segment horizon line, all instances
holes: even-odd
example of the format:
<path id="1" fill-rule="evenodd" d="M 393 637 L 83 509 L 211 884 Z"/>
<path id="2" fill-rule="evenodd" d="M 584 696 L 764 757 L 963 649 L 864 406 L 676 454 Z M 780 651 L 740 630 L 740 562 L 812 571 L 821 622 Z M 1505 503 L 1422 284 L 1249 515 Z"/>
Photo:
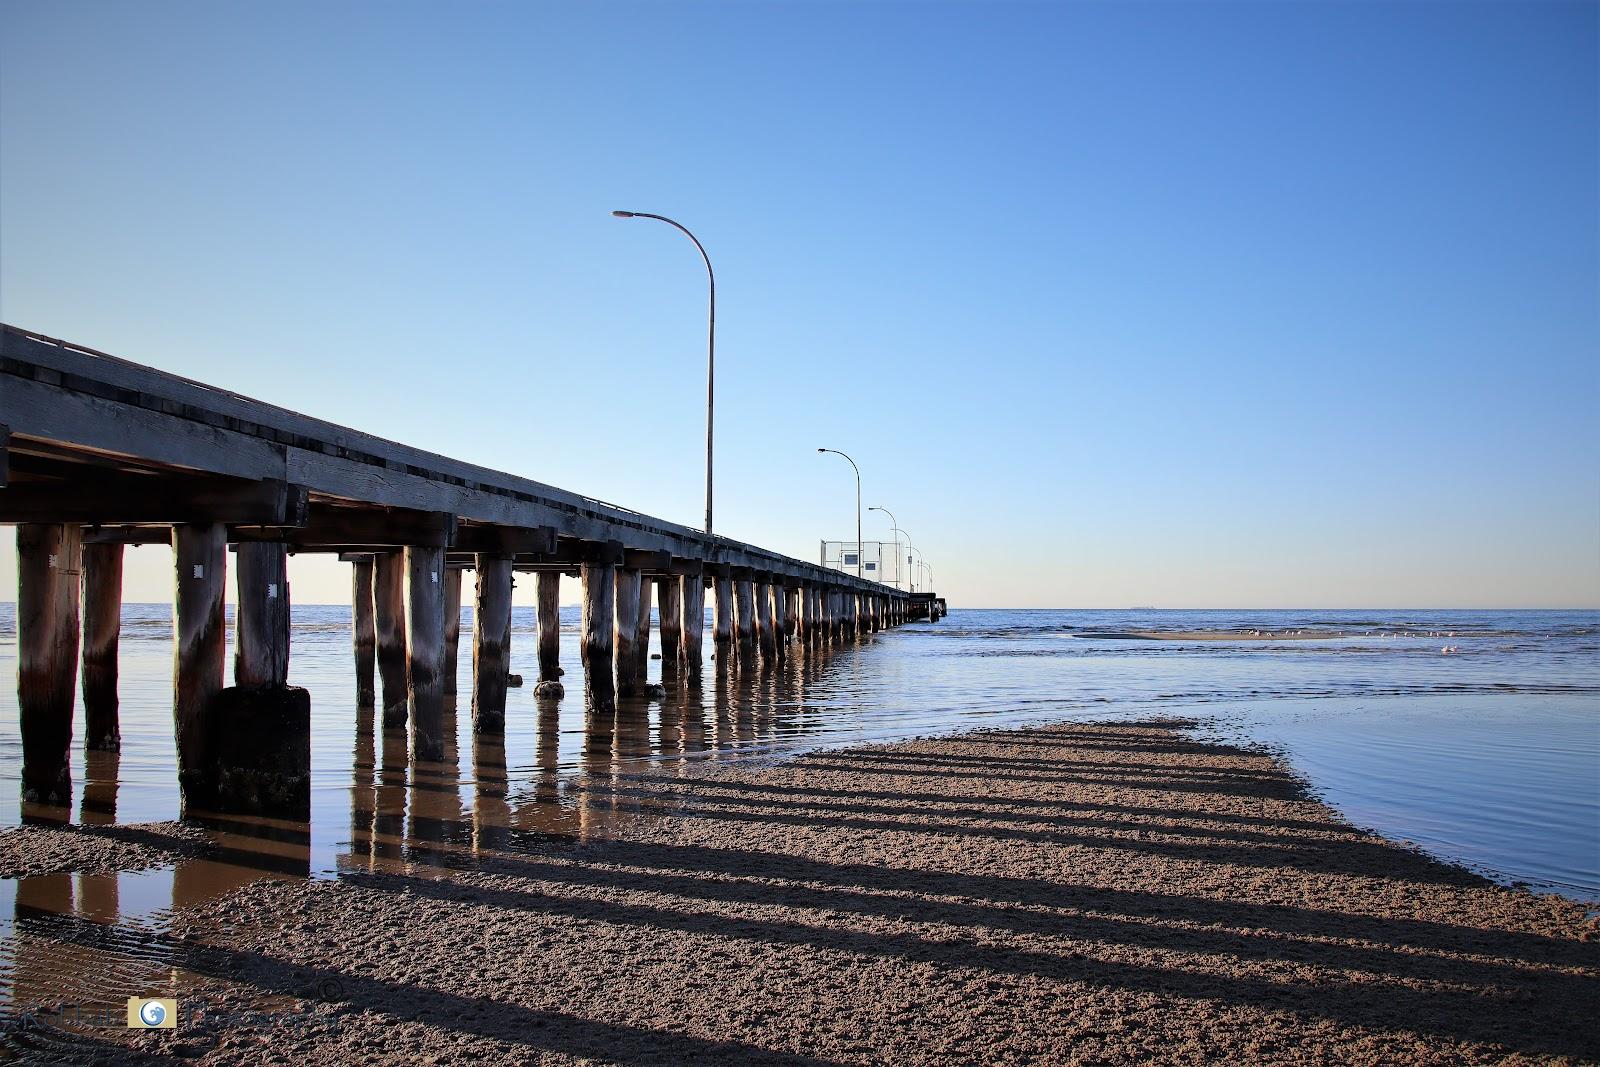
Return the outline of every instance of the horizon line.
<path id="1" fill-rule="evenodd" d="M 1421 606 L 1327 606 L 1263 607 L 1215 606 L 1209 607 L 1153 606 L 1001 606 L 981 606 L 951 607 L 950 610 L 990 611 L 994 610 L 1025 611 L 1357 611 L 1369 612 L 1390 611 L 1503 611 L 1537 611 L 1600 612 L 1600 605 L 1586 606 L 1483 606 L 1461 607 Z M 325 602 L 295 601 L 291 600 L 291 607 L 350 607 L 350 603 L 341 601 Z M 125 606 L 132 605 L 144 606 L 171 605 L 171 601 L 142 601 L 128 600 L 120 602 Z M 16 600 L 0 600 L 0 605 L 15 606 Z M 581 603 L 563 603 L 559 607 L 580 607 Z"/>

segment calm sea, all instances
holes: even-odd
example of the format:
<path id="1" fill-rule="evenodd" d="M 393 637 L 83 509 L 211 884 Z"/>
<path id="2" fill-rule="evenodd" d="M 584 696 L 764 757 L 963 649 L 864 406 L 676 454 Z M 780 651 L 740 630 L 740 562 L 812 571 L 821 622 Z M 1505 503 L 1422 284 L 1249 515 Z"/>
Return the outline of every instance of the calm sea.
<path id="1" fill-rule="evenodd" d="M 565 701 L 542 705 L 532 697 L 534 613 L 519 607 L 513 617 L 513 665 L 531 684 L 510 692 L 505 740 L 474 744 L 464 698 L 454 750 L 426 773 L 428 796 L 468 838 L 487 822 L 542 836 L 599 832 L 574 798 L 581 779 L 705 759 L 781 758 L 814 748 L 1050 720 L 1178 715 L 1199 720 L 1205 735 L 1272 745 L 1350 820 L 1500 879 L 1586 899 L 1600 899 L 1600 612 L 955 610 L 937 624 L 911 624 L 770 677 L 707 686 L 703 698 L 631 705 L 600 730 L 583 709 L 575 608 L 563 613 L 563 658 L 569 684 Z M 385 812 L 404 811 L 409 783 L 402 753 L 357 720 L 347 606 L 296 606 L 290 680 L 313 694 L 313 815 L 303 872 L 323 878 L 369 859 Z M 171 622 L 168 605 L 126 605 L 121 652 L 122 750 L 119 756 L 74 754 L 75 808 L 64 817 L 132 823 L 175 818 L 178 810 L 170 696 Z M 0 825 L 18 822 L 19 742 L 15 693 L 9 686 L 0 696 Z M 171 870 L 121 876 L 118 908 L 130 914 L 167 906 L 176 890 Z M 1185 635 L 1222 630 L 1258 631 L 1264 640 L 1146 640 L 1106 635 L 1152 630 Z M 16 646 L 14 605 L 0 605 L 0 668 L 14 677 Z M 465 693 L 471 672 L 471 612 L 464 612 L 459 672 Z M 0 881 L 0 917 L 9 917 L 18 885 Z"/>

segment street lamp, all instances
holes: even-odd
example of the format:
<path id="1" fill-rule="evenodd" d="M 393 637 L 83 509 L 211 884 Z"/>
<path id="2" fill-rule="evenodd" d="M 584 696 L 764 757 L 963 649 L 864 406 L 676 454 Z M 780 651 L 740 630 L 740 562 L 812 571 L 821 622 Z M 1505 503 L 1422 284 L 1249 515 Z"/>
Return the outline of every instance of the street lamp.
<path id="1" fill-rule="evenodd" d="M 898 589 L 901 583 L 901 570 L 898 559 L 899 545 L 899 537 L 902 532 L 898 526 L 895 516 L 885 507 L 870 506 L 867 510 L 882 511 L 891 518 L 892 528 L 896 537 L 895 545 L 896 557 L 896 576 L 895 584 Z"/>
<path id="2" fill-rule="evenodd" d="M 661 215 L 617 210 L 611 214 L 619 218 L 644 218 L 658 220 L 675 227 L 690 239 L 702 256 L 708 275 L 709 291 L 706 457 L 706 484 L 705 529 L 708 535 L 713 531 L 713 436 L 714 380 L 715 306 L 715 281 L 710 260 L 702 244 L 691 231 L 676 221 Z"/>
<path id="3" fill-rule="evenodd" d="M 925 561 L 918 560 L 913 564 L 912 557 L 913 553 L 920 555 L 920 550 L 916 550 L 907 537 L 908 573 L 911 577 L 911 591 L 916 592 L 920 584 L 916 581 L 916 576 L 925 565 Z"/>
<path id="4" fill-rule="evenodd" d="M 840 451 L 832 449 L 819 447 L 817 452 L 838 454 L 847 459 L 855 471 L 856 480 L 857 528 L 858 537 L 857 548 L 857 570 L 858 578 L 862 576 L 863 567 L 862 558 L 861 523 L 861 500 L 859 468 L 851 457 Z"/>

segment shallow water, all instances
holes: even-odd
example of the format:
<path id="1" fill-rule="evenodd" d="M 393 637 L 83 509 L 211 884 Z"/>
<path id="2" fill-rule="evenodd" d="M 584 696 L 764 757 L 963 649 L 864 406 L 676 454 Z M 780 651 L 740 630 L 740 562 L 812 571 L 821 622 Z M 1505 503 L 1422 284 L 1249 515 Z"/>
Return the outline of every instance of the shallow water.
<path id="1" fill-rule="evenodd" d="M 1506 881 L 1585 899 L 1600 898 L 1600 614 L 1589 612 L 1270 612 L 957 610 L 936 624 L 915 623 L 816 658 L 793 657 L 785 670 L 719 679 L 708 664 L 704 694 L 621 704 L 614 719 L 585 714 L 574 609 L 564 610 L 562 653 L 569 695 L 560 702 L 534 700 L 533 610 L 513 613 L 513 665 L 531 684 L 508 692 L 506 737 L 473 739 L 466 705 L 471 673 L 471 611 L 463 612 L 456 742 L 441 763 L 411 764 L 403 735 L 373 735 L 370 711 L 357 712 L 346 607 L 296 606 L 290 681 L 311 691 L 313 796 L 311 826 L 236 819 L 209 829 L 218 853 L 150 871 L 0 881 L 0 978 L 6 999 L 20 1004 L 38 987 L 70 1002 L 75 980 L 97 988 L 126 975 L 103 973 L 98 950 L 68 967 L 69 947 L 38 924 L 82 920 L 119 924 L 118 965 L 159 969 L 167 909 L 210 898 L 259 876 L 337 877 L 341 871 L 393 864 L 448 868 L 477 850 L 602 834 L 640 808 L 627 780 L 638 772 L 706 759 L 775 758 L 817 748 L 1065 718 L 1188 717 L 1210 735 L 1273 745 L 1349 819 Z M 167 605 L 126 605 L 121 652 L 121 753 L 83 753 L 73 753 L 74 808 L 23 812 L 19 803 L 20 751 L 14 690 L 0 695 L 0 826 L 34 818 L 125 824 L 168 820 L 179 815 L 170 698 L 171 622 Z M 0 669 L 15 670 L 15 607 L 0 604 Z M 1147 630 L 1181 638 L 1156 641 L 1127 636 Z M 46 944 L 51 963 L 41 963 L 27 947 Z"/>

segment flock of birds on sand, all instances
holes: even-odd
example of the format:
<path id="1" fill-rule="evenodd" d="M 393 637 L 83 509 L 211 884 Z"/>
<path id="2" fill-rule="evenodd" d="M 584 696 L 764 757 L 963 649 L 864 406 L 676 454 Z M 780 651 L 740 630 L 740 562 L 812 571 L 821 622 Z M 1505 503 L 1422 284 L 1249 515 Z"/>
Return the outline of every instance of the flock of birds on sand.
<path id="1" fill-rule="evenodd" d="M 1456 632 L 1430 631 L 1425 634 L 1412 635 L 1408 634 L 1387 633 L 1378 635 L 1384 637 L 1421 636 L 1436 638 L 1444 637 L 1455 638 Z M 1270 631 L 1264 633 L 1257 628 L 1250 631 L 1251 636 L 1271 638 L 1281 636 L 1277 633 Z M 1446 655 L 1456 654 L 1460 652 L 1460 647 L 1456 645 L 1445 645 L 1440 648 L 1440 653 Z M 1304 636 L 1305 630 L 1283 631 L 1282 636 Z M 1336 636 L 1345 637 L 1345 631 L 1336 631 Z"/>

